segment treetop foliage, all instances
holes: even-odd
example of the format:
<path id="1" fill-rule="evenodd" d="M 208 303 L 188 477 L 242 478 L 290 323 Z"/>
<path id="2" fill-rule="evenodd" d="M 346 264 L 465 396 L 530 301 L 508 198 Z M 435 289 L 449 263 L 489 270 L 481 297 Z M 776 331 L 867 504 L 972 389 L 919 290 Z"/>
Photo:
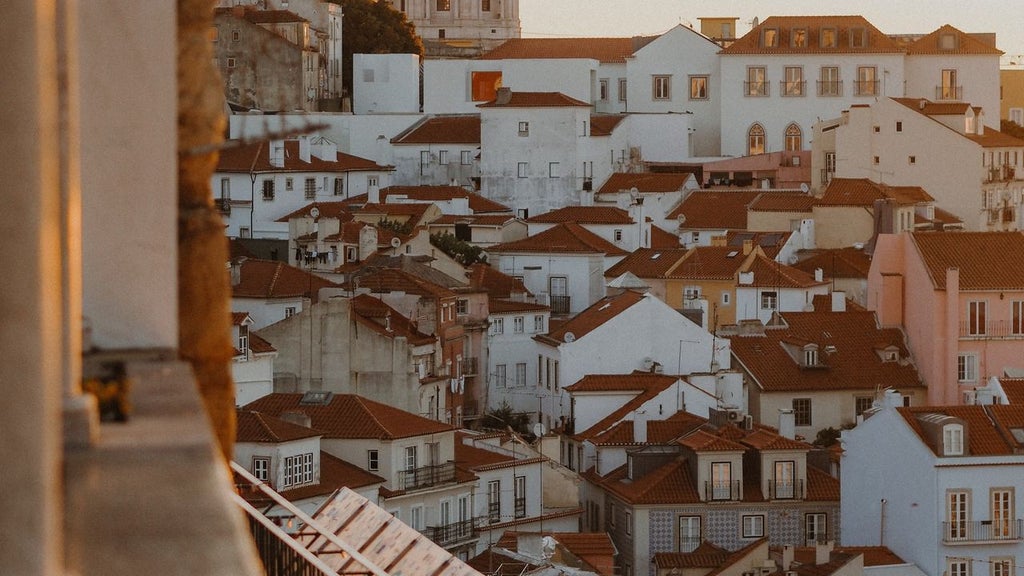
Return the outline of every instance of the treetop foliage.
<path id="1" fill-rule="evenodd" d="M 342 74 L 344 87 L 351 95 L 354 54 L 423 54 L 423 46 L 413 24 L 407 20 L 403 13 L 395 9 L 386 0 L 330 0 L 343 8 L 342 44 Z"/>

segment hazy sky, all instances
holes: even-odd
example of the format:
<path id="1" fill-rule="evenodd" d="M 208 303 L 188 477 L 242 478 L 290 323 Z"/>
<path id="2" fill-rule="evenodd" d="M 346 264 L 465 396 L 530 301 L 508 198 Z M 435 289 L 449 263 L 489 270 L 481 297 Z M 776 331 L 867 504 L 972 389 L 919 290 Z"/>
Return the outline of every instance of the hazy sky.
<path id="1" fill-rule="evenodd" d="M 1022 0 L 709 0 L 519 0 L 523 37 L 625 36 L 658 34 L 680 23 L 691 24 L 699 30 L 699 17 L 738 17 L 737 35 L 741 36 L 751 29 L 750 21 L 756 16 L 762 20 L 769 16 L 840 14 L 861 15 L 886 34 L 911 33 L 929 33 L 946 23 L 966 32 L 996 32 L 998 48 L 1005 52 L 1004 62 L 1010 59 L 1024 60 L 1024 7 Z"/>

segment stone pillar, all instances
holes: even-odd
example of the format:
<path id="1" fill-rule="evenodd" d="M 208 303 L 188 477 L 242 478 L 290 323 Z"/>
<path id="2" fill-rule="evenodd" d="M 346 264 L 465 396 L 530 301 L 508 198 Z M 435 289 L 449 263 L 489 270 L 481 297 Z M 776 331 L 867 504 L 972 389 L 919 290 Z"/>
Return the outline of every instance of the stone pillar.
<path id="1" fill-rule="evenodd" d="M 0 382 L 4 395 L 0 416 L 4 431 L 0 449 L 0 508 L 4 511 L 0 524 L 0 562 L 5 573 L 33 576 L 46 576 L 62 572 L 61 469 L 61 336 L 60 171 L 56 143 L 60 141 L 57 92 L 56 25 L 55 3 L 32 0 L 9 0 L 0 19 L 0 48 L 5 56 L 0 62 L 0 126 L 4 126 L 4 138 L 0 139 L 0 155 L 5 159 L 7 175 L 3 192 L 4 210 L 0 212 L 0 259 L 6 270 L 0 277 L 0 353 Z"/>

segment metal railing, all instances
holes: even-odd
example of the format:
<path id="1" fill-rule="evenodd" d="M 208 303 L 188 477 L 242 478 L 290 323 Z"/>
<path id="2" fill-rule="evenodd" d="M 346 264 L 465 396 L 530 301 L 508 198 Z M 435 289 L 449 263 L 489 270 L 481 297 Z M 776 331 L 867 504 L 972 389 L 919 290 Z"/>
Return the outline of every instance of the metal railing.
<path id="1" fill-rule="evenodd" d="M 872 96 L 879 95 L 879 80 L 858 80 L 854 81 L 855 91 L 855 95 L 860 96 Z"/>
<path id="2" fill-rule="evenodd" d="M 770 90 L 769 91 L 770 86 L 767 81 L 744 81 L 744 96 L 751 96 L 756 97 L 765 96 L 769 96 Z"/>
<path id="3" fill-rule="evenodd" d="M 704 485 L 705 489 L 705 501 L 732 501 L 740 499 L 740 481 L 723 482 L 705 481 Z"/>
<path id="4" fill-rule="evenodd" d="M 461 361 L 461 374 L 466 376 L 477 375 L 479 372 L 479 359 L 475 357 L 464 357 Z"/>
<path id="5" fill-rule="evenodd" d="M 820 96 L 843 96 L 843 85 L 841 80 L 825 80 L 823 81 L 817 81 L 817 94 Z"/>
<path id="6" fill-rule="evenodd" d="M 780 94 L 785 97 L 804 96 L 806 93 L 806 81 L 801 80 L 799 81 L 790 81 L 782 80 L 780 83 Z"/>
<path id="7" fill-rule="evenodd" d="M 435 486 L 440 484 L 454 482 L 455 480 L 455 466 L 454 462 L 448 462 L 443 464 L 424 466 L 410 470 L 400 471 L 398 475 L 399 490 L 413 490 Z"/>
<path id="8" fill-rule="evenodd" d="M 774 499 L 801 499 L 805 497 L 803 479 L 791 480 L 793 481 L 778 482 L 773 480 L 769 480 L 769 498 Z"/>
<path id="9" fill-rule="evenodd" d="M 959 336 L 963 338 L 995 338 L 1018 337 L 1024 338 L 1024 323 L 1015 326 L 1011 321 L 999 320 L 987 321 L 983 322 L 966 320 L 961 320 L 959 327 Z"/>
<path id="10" fill-rule="evenodd" d="M 963 543 L 1018 541 L 1024 539 L 1024 522 L 1020 519 L 1013 520 L 1007 519 L 1000 521 L 986 520 L 976 521 L 942 522 L 942 534 L 943 542 L 948 544 Z"/>
<path id="11" fill-rule="evenodd" d="M 519 498 L 515 498 L 514 503 L 514 512 L 515 518 L 522 518 L 526 516 L 526 497 L 521 497 Z"/>
<path id="12" fill-rule="evenodd" d="M 477 533 L 474 521 L 471 519 L 456 522 L 440 526 L 427 527 L 425 535 L 438 545 L 442 547 L 448 547 L 460 544 L 476 537 Z"/>
<path id="13" fill-rule="evenodd" d="M 551 314 L 569 314 L 570 310 L 571 296 L 551 295 L 550 298 Z"/>
<path id="14" fill-rule="evenodd" d="M 935 100 L 958 101 L 962 99 L 962 92 L 963 88 L 962 85 L 946 85 L 942 86 L 940 85 L 935 88 Z"/>
<path id="15" fill-rule="evenodd" d="M 501 516 L 501 505 L 500 500 L 488 502 L 488 522 L 495 523 L 499 521 Z"/>

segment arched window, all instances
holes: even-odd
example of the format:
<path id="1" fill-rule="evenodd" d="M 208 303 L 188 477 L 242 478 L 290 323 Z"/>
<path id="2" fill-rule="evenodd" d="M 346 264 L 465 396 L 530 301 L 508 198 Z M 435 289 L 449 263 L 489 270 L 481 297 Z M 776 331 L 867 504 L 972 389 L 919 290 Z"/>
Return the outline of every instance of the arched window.
<path id="1" fill-rule="evenodd" d="M 787 126 L 785 133 L 785 151 L 800 151 L 802 148 L 802 131 L 796 123 L 792 123 Z"/>
<path id="2" fill-rule="evenodd" d="M 765 134 L 764 128 L 759 124 L 755 124 L 748 130 L 748 155 L 764 154 L 765 150 L 764 140 Z"/>

